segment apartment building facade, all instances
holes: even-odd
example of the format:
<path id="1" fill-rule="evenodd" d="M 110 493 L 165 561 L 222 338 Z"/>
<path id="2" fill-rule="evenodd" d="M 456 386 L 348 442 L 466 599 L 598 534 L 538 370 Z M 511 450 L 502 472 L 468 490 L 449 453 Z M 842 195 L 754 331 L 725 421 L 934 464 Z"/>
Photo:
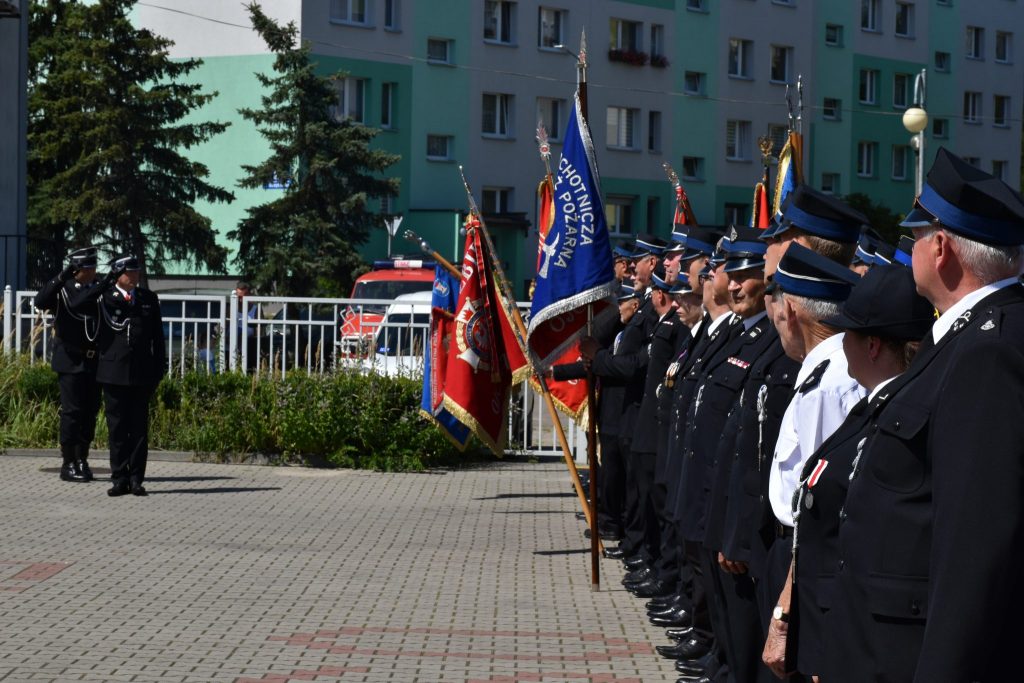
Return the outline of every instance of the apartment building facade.
<path id="1" fill-rule="evenodd" d="M 615 235 L 670 232 L 675 198 L 661 165 L 667 161 L 679 172 L 700 222 L 721 225 L 748 220 L 753 185 L 763 173 L 758 138 L 767 135 L 778 152 L 791 115 L 799 116 L 805 138 L 805 181 L 837 195 L 861 192 L 901 213 L 913 202 L 915 153 L 900 116 L 914 102 L 916 74 L 926 70 L 926 164 L 942 144 L 1018 186 L 1020 182 L 1021 107 L 1024 102 L 1024 68 L 1015 54 L 1015 27 L 1024 27 L 1024 6 L 1015 0 L 563 0 L 279 0 L 264 9 L 276 19 L 295 22 L 323 74 L 338 74 L 336 114 L 382 129 L 374 143 L 403 157 L 390 172 L 401 179 L 401 193 L 383 206 L 452 259 L 460 254 L 459 219 L 467 204 L 457 167 L 462 166 L 493 232 L 500 255 L 521 296 L 534 270 L 536 189 L 544 171 L 534 138 L 538 120 L 545 122 L 557 162 L 560 138 L 572 109 L 581 32 L 586 32 L 589 119 L 597 151 L 609 225 Z M 203 206 L 224 240 L 248 207 L 272 198 L 279 189 L 237 189 L 241 166 L 265 158 L 268 145 L 236 109 L 259 105 L 260 87 L 253 74 L 271 70 L 273 61 L 238 4 L 179 0 L 171 7 L 150 3 L 136 8 L 136 22 L 176 41 L 171 56 L 204 58 L 193 78 L 220 95 L 196 117 L 233 122 L 227 132 L 193 153 L 210 167 L 214 181 L 233 189 L 238 199 L 229 206 Z M 383 258 L 387 238 L 382 227 L 363 251 L 367 258 Z M 798 111 L 795 88 L 799 76 L 803 84 L 803 109 Z"/>

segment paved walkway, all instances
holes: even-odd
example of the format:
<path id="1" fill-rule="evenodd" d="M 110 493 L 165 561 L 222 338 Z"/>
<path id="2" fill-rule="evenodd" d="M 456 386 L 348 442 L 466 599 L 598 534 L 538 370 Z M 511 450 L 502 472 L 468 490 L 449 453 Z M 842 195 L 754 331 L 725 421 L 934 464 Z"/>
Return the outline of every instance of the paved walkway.
<path id="1" fill-rule="evenodd" d="M 56 458 L 0 456 L 4 484 L 0 505 L 0 681 L 168 681 L 255 683 L 302 681 L 374 681 L 490 683 L 573 681 L 646 683 L 676 680 L 671 662 L 655 655 L 651 644 L 668 641 L 644 620 L 642 603 L 620 588 L 621 565 L 603 560 L 603 591 L 592 593 L 581 523 L 573 518 L 576 502 L 562 464 L 510 464 L 458 472 L 392 474 L 151 461 L 146 497 L 107 498 L 107 483 L 71 484 L 58 481 Z"/>

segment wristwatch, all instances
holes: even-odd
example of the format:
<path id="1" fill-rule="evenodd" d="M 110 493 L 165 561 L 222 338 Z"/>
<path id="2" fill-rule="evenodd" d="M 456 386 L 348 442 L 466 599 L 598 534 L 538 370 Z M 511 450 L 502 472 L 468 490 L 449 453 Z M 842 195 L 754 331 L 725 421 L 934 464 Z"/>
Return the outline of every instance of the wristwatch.
<path id="1" fill-rule="evenodd" d="M 781 605 L 776 605 L 773 611 L 772 615 L 773 619 L 777 620 L 784 623 L 788 623 L 789 619 L 789 614 L 785 611 Z"/>

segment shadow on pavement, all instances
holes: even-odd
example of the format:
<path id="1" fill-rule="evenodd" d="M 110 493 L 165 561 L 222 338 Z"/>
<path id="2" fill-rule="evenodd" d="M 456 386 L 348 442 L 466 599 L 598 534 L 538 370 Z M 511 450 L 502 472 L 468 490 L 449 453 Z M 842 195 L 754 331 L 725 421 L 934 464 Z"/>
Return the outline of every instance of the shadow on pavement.
<path id="1" fill-rule="evenodd" d="M 585 548 L 583 549 L 550 550 L 542 551 L 534 551 L 534 555 L 547 556 L 571 555 L 580 554 L 590 554 L 590 548 Z"/>
<path id="2" fill-rule="evenodd" d="M 474 500 L 493 500 L 504 499 L 527 498 L 557 498 L 576 497 L 576 493 L 571 492 L 565 493 L 514 493 L 500 494 L 493 496 L 475 498 Z"/>
<path id="3" fill-rule="evenodd" d="M 279 491 L 282 487 L 216 487 L 212 488 L 178 489 L 150 490 L 147 492 L 151 495 L 164 494 L 205 494 L 228 493 L 237 493 L 267 491 Z M 147 485 L 151 480 L 146 480 Z"/>
<path id="4" fill-rule="evenodd" d="M 236 477 L 226 476 L 183 476 L 179 477 L 145 477 L 145 483 L 160 482 L 191 482 L 204 481 L 227 480 L 231 480 L 236 479 Z"/>

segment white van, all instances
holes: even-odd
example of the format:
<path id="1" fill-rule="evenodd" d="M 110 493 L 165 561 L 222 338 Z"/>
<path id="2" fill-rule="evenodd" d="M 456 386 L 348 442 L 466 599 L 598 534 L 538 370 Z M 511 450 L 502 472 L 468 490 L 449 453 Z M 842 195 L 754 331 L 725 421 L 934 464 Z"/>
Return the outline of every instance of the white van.
<path id="1" fill-rule="evenodd" d="M 429 340 L 432 291 L 399 295 L 387 309 L 384 318 L 374 335 L 373 348 L 367 363 L 370 371 L 391 376 L 403 376 L 413 378 L 423 378 L 424 358 Z"/>

